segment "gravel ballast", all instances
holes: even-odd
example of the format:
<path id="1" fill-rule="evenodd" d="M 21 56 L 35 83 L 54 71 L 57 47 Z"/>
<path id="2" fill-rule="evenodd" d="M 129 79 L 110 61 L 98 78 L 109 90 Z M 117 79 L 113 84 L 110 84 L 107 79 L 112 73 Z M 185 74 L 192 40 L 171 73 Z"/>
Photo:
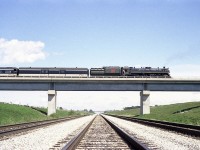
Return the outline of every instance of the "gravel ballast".
<path id="1" fill-rule="evenodd" d="M 117 118 L 109 116 L 105 116 L 105 117 L 118 126 L 123 129 L 127 132 L 134 137 L 135 137 L 140 141 L 141 141 L 152 149 L 173 150 L 171 149 L 182 150 L 199 150 L 200 148 L 200 139 L 170 131 L 163 130 L 158 128 L 151 127 L 132 122 Z"/>
<path id="2" fill-rule="evenodd" d="M 16 150 L 28 149 L 31 150 L 46 150 L 53 146 L 55 144 L 60 140 L 67 136 L 67 135 L 71 133 L 85 124 L 90 122 L 95 116 L 95 115 L 91 116 L 88 116 L 76 119 L 61 123 L 38 129 L 30 131 L 26 134 L 13 137 L 11 137 L 8 139 L 1 141 L 0 142 L 0 149 L 5 150 L 15 149 Z"/>

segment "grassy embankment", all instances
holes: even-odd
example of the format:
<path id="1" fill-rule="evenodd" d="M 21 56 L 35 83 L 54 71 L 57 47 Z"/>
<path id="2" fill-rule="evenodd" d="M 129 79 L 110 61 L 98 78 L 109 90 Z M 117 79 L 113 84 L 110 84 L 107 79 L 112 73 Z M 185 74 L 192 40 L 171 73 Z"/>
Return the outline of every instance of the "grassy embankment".
<path id="1" fill-rule="evenodd" d="M 33 121 L 37 121 L 50 119 L 59 118 L 70 116 L 82 115 L 86 115 L 90 113 L 82 111 L 78 111 L 68 110 L 70 111 L 64 110 L 57 110 L 57 113 L 50 116 L 47 116 L 47 109 L 43 108 L 33 108 L 19 105 L 2 103 L 0 101 L 0 126 L 3 125 L 13 124 L 20 123 L 28 122 Z"/>
<path id="2" fill-rule="evenodd" d="M 157 106 L 151 107 L 151 114 L 145 115 L 139 115 L 139 108 L 131 109 L 127 110 L 115 111 L 117 110 L 113 111 L 106 112 L 107 114 L 111 114 L 127 116 L 134 116 L 140 118 L 153 119 L 158 120 L 162 120 L 172 122 L 184 123 L 187 124 L 200 125 L 200 102 L 189 102 L 187 103 L 172 104 L 170 105 Z"/>

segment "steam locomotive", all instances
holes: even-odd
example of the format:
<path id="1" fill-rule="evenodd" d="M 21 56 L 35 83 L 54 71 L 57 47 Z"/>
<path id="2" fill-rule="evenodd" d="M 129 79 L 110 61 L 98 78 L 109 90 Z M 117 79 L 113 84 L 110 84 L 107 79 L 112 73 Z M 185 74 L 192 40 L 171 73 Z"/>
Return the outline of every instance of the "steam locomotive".
<path id="1" fill-rule="evenodd" d="M 75 77 L 106 77 L 110 76 L 133 77 L 157 77 L 170 78 L 170 73 L 169 68 L 164 68 L 166 67 L 161 68 L 141 67 L 142 68 L 130 67 L 129 67 L 109 66 L 105 67 L 99 68 L 90 68 L 92 69 L 84 68 L 67 68 L 47 67 L 22 67 L 18 68 L 16 67 L 0 67 L 0 76 L 59 76 L 66 77 L 64 76 Z"/>

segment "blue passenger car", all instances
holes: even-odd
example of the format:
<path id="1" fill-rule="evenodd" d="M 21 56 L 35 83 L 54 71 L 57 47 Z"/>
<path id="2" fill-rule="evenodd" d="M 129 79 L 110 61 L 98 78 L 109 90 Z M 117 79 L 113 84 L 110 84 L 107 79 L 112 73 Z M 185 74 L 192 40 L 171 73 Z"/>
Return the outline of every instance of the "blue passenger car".
<path id="1" fill-rule="evenodd" d="M 14 67 L 0 67 L 0 76 L 17 76 L 19 72 L 18 69 L 19 68 Z"/>

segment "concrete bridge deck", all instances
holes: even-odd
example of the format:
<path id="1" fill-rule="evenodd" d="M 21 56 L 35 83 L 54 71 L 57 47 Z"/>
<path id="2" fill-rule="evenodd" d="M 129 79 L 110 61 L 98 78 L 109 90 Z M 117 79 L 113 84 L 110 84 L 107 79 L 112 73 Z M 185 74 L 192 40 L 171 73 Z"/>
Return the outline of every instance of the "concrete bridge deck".
<path id="1" fill-rule="evenodd" d="M 0 77 L 0 90 L 10 90 L 41 91 L 53 90 L 60 91 L 141 91 L 145 90 L 154 91 L 200 91 L 200 78 L 198 79 L 169 78 L 66 78 L 58 77 L 60 78 L 32 77 Z"/>
<path id="2" fill-rule="evenodd" d="M 118 78 L 114 77 L 110 78 L 80 78 L 46 77 L 0 77 L 0 90 L 5 90 L 10 91 L 8 90 L 21 91 L 48 91 L 48 115 L 56 112 L 56 99 L 57 91 L 140 91 L 140 102 L 141 106 L 140 113 L 143 114 L 150 114 L 150 91 L 200 91 L 200 78 L 160 78 Z"/>

